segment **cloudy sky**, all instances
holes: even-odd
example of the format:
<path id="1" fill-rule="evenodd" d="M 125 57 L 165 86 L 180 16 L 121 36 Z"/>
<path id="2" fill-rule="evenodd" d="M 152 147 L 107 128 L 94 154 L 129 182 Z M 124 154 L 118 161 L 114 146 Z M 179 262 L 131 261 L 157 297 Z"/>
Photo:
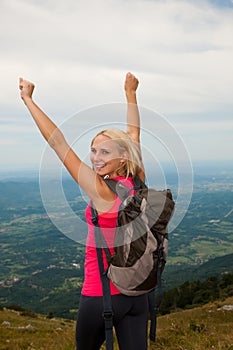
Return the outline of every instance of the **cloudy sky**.
<path id="1" fill-rule="evenodd" d="M 232 144 L 233 138 L 233 39 L 233 0 L 211 1 L 185 0 L 45 0 L 0 0 L 0 34 L 1 38 L 0 73 L 1 80 L 0 101 L 0 160 L 2 169 L 39 168 L 45 144 L 19 96 L 18 85 L 18 76 L 35 82 L 34 99 L 56 123 L 72 131 L 76 136 L 71 139 L 78 152 L 86 156 L 83 150 L 91 133 L 84 133 L 99 123 L 118 121 L 116 114 L 109 115 L 109 120 L 104 117 L 112 103 L 122 104 L 119 110 L 119 121 L 123 120 L 124 105 L 125 99 L 123 86 L 125 74 L 129 71 L 133 72 L 139 79 L 138 101 L 141 109 L 142 127 L 146 130 L 143 141 L 148 152 L 156 153 L 159 149 L 147 135 L 149 129 L 154 140 L 161 140 L 159 128 L 159 118 L 150 115 L 159 115 L 169 126 L 168 138 L 174 136 L 183 142 L 185 150 L 189 153 L 192 161 L 204 160 L 233 160 Z M 83 141 L 80 145 L 75 144 L 77 138 L 82 137 Z M 175 150 L 176 140 L 171 147 Z M 166 137 L 161 142 L 166 143 Z"/>

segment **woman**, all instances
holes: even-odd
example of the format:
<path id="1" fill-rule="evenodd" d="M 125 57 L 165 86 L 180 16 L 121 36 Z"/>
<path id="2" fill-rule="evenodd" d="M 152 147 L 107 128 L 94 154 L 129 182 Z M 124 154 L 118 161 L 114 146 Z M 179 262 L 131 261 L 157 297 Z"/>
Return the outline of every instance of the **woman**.
<path id="1" fill-rule="evenodd" d="M 136 92 L 138 85 L 138 81 L 134 75 L 127 73 L 125 81 L 125 89 L 128 106 L 127 117 L 127 127 L 126 132 L 116 129 L 110 129 L 102 131 L 95 136 L 91 143 L 90 159 L 92 164 L 92 168 L 83 163 L 67 143 L 62 133 L 46 114 L 35 104 L 32 98 L 34 87 L 32 83 L 20 78 L 19 87 L 21 91 L 21 96 L 43 136 L 59 157 L 71 175 L 89 197 L 98 212 L 98 221 L 111 252 L 113 252 L 114 233 L 120 200 L 111 190 L 104 181 L 104 177 L 117 179 L 130 189 L 133 185 L 132 178 L 137 174 L 144 180 L 144 171 L 141 159 L 140 144 L 140 122 L 137 104 Z M 105 334 L 103 314 L 102 286 L 100 277 L 94 238 L 94 231 L 91 219 L 90 203 L 86 210 L 86 218 L 88 225 L 88 232 L 86 248 L 84 275 L 85 276 L 79 306 L 76 333 L 77 350 L 98 350 L 105 340 Z M 142 350 L 147 349 L 147 320 L 148 314 L 147 295 L 132 297 L 122 295 L 110 281 L 113 315 L 113 321 L 120 350 Z M 107 268 L 106 258 L 103 253 L 104 264 Z"/>

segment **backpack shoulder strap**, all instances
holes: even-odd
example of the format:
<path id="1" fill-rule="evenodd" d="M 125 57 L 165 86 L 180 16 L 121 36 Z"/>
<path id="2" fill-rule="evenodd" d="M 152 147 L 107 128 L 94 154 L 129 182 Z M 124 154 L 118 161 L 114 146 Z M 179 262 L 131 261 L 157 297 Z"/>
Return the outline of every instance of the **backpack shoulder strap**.
<path id="1" fill-rule="evenodd" d="M 143 188 L 147 188 L 147 186 L 143 180 L 137 175 L 133 178 L 134 184 L 136 189 Z"/>
<path id="2" fill-rule="evenodd" d="M 105 182 L 108 186 L 121 200 L 122 201 L 124 201 L 127 197 L 129 193 L 135 187 L 131 188 L 128 188 L 119 181 L 114 179 L 104 179 Z"/>
<path id="3" fill-rule="evenodd" d="M 105 240 L 98 223 L 98 214 L 92 202 L 91 204 L 92 223 L 94 224 L 94 232 L 96 244 L 96 249 L 99 269 L 100 277 L 102 285 L 103 295 L 103 314 L 105 326 L 106 346 L 106 350 L 113 350 L 113 313 L 111 299 L 110 286 L 110 282 L 107 276 L 107 272 L 104 268 L 104 265 L 102 255 L 102 248 L 104 249 L 107 259 L 111 254 L 108 248 Z"/>

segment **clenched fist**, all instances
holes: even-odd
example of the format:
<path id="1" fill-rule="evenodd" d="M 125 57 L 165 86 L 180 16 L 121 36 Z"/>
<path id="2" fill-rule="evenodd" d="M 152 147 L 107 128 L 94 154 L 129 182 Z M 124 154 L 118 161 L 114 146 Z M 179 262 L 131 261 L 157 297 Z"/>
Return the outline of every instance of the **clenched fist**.
<path id="1" fill-rule="evenodd" d="M 135 93 L 137 89 L 139 82 L 137 78 L 132 74 L 131 73 L 127 73 L 125 80 L 125 85 L 124 85 L 126 93 L 126 94 L 129 93 Z"/>
<path id="2" fill-rule="evenodd" d="M 24 101 L 29 98 L 30 100 L 32 97 L 33 91 L 35 86 L 34 85 L 34 84 L 28 81 L 23 79 L 24 78 L 19 78 L 19 88 L 21 91 L 21 97 Z"/>

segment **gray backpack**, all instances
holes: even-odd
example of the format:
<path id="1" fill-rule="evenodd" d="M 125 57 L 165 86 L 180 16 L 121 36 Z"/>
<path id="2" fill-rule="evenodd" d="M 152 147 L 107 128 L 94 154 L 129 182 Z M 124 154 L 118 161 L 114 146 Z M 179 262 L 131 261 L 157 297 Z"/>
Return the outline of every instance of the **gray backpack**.
<path id="1" fill-rule="evenodd" d="M 122 201 L 119 210 L 116 228 L 114 246 L 114 255 L 111 255 L 100 229 L 98 225 L 98 215 L 96 210 L 92 206 L 92 221 L 95 226 L 95 236 L 97 248 L 97 253 L 103 289 L 103 296 L 104 308 L 108 309 L 105 316 L 106 321 L 111 314 L 110 305 L 111 304 L 110 297 L 109 280 L 109 278 L 121 293 L 130 296 L 135 296 L 147 293 L 153 290 L 156 286 L 161 287 L 161 275 L 165 265 L 168 251 L 168 235 L 167 226 L 174 210 L 175 204 L 170 190 L 159 191 L 147 187 L 143 181 L 137 176 L 133 179 L 134 183 L 134 187 L 129 189 L 124 186 L 121 182 L 113 179 L 106 179 L 105 182 Z M 104 249 L 109 265 L 105 272 L 102 260 L 102 249 Z M 128 194 L 133 190 L 137 192 L 132 195 Z"/>
<path id="2" fill-rule="evenodd" d="M 127 295 L 134 296 L 146 293 L 155 288 L 157 284 L 157 273 L 160 264 L 163 271 L 168 253 L 168 239 L 167 226 L 172 214 L 174 207 L 174 203 L 170 190 L 160 191 L 147 188 L 145 184 L 138 178 L 135 182 L 136 193 L 123 199 L 119 212 L 117 222 L 117 227 L 115 235 L 115 254 L 110 258 L 108 272 L 108 276 L 120 292 Z M 108 180 L 107 183 L 114 191 L 113 182 L 114 180 Z M 117 189 L 117 183 L 115 187 L 115 192 L 120 198 L 120 193 Z"/>

